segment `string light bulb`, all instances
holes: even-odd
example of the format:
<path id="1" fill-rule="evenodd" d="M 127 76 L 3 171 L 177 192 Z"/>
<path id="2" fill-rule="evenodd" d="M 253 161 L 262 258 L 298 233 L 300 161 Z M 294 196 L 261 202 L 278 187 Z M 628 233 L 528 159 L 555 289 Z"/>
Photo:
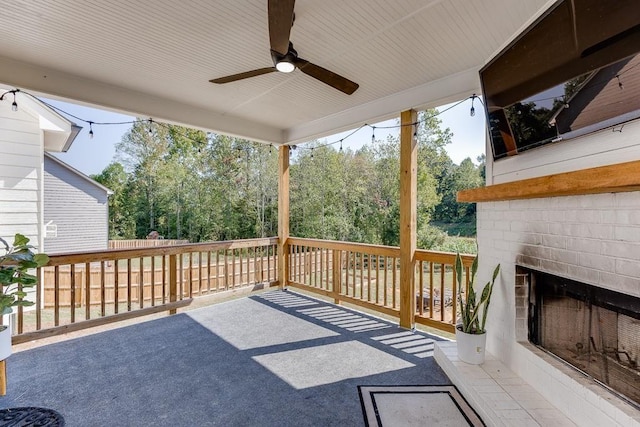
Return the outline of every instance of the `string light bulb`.
<path id="1" fill-rule="evenodd" d="M 343 139 L 340 139 L 340 146 L 339 151 L 342 152 L 343 150 Z"/>
<path id="2" fill-rule="evenodd" d="M 87 122 L 89 123 L 89 128 L 90 126 L 89 133 L 89 138 L 92 139 L 93 139 L 94 135 L 94 133 L 92 128 L 93 122 L 91 121 Z"/>
<path id="3" fill-rule="evenodd" d="M 149 125 L 148 130 L 148 134 L 151 135 L 152 135 L 153 131 L 153 127 L 152 129 L 153 124 L 153 120 L 154 119 L 150 118 L 148 120 Z"/>
<path id="4" fill-rule="evenodd" d="M 624 87 L 620 79 L 620 77 L 621 76 L 617 75 L 615 76 L 618 82 L 619 89 L 622 90 L 624 89 Z"/>
<path id="5" fill-rule="evenodd" d="M 418 135 L 418 124 L 417 122 L 412 125 L 414 125 L 414 129 L 413 138 L 416 139 L 417 139 Z"/>
<path id="6" fill-rule="evenodd" d="M 311 153 L 310 158 L 313 159 L 314 157 L 314 148 L 311 148 Z"/>
<path id="7" fill-rule="evenodd" d="M 372 126 L 372 135 L 371 139 L 372 143 L 375 143 L 375 128 L 376 130 L 375 126 Z"/>
<path id="8" fill-rule="evenodd" d="M 9 93 L 13 95 L 13 101 L 11 105 L 11 109 L 14 113 L 18 111 L 18 105 L 16 101 L 16 93 L 19 92 L 19 89 L 13 89 L 15 90 L 11 90 L 4 93 L 0 96 L 0 101 L 2 101 L 3 100 L 5 95 L 9 94 Z"/>
<path id="9" fill-rule="evenodd" d="M 470 115 L 472 117 L 476 116 L 475 115 L 474 101 L 477 96 L 476 94 L 473 94 L 471 98 L 472 102 L 471 104 Z"/>
<path id="10" fill-rule="evenodd" d="M 13 100 L 11 108 L 13 112 L 17 112 L 18 110 L 18 105 L 16 101 L 16 93 L 14 90 L 13 95 Z"/>

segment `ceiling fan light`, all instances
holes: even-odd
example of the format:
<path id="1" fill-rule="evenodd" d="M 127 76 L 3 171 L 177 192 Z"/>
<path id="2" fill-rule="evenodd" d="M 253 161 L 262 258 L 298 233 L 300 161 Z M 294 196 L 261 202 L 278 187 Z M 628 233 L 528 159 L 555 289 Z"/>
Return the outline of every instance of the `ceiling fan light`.
<path id="1" fill-rule="evenodd" d="M 286 73 L 294 72 L 295 66 L 293 63 L 286 60 L 282 60 L 276 63 L 276 69 L 281 72 Z"/>

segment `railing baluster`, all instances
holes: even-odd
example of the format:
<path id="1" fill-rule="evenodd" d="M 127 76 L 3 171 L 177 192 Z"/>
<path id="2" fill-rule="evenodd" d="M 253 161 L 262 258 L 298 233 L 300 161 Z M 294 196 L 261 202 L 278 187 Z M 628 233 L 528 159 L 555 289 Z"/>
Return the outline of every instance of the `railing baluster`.
<path id="1" fill-rule="evenodd" d="M 198 253 L 198 293 L 199 295 L 203 295 L 202 276 L 202 260 L 202 253 L 200 250 Z"/>
<path id="2" fill-rule="evenodd" d="M 434 264 L 433 262 L 429 262 L 429 276 L 430 274 L 429 281 L 429 317 L 434 320 L 434 311 L 433 313 L 434 307 Z"/>
<path id="3" fill-rule="evenodd" d="M 371 296 L 371 255 L 367 253 L 367 301 L 371 302 L 372 301 Z"/>
<path id="4" fill-rule="evenodd" d="M 258 280 L 258 273 L 257 266 L 258 268 L 257 259 L 257 248 L 254 248 L 253 257 L 253 265 L 254 277 L 253 282 L 249 282 L 255 284 L 259 283 Z M 263 282 L 262 267 L 262 252 L 263 248 L 261 246 L 260 251 L 261 255 L 260 260 L 260 282 Z"/>
<path id="5" fill-rule="evenodd" d="M 171 254 L 169 257 L 169 302 L 176 302 L 178 294 L 178 274 L 177 255 Z M 170 310 L 170 314 L 176 314 L 177 310 L 173 309 L 174 310 Z M 182 255 L 179 256 L 182 258 Z"/>
<path id="6" fill-rule="evenodd" d="M 54 326 L 59 326 L 59 319 L 60 297 L 60 276 L 59 278 L 60 273 L 59 266 L 56 265 L 54 268 Z"/>
<path id="7" fill-rule="evenodd" d="M 42 303 L 44 288 L 45 284 L 43 279 L 45 275 L 43 267 L 38 268 L 36 273 L 37 277 L 37 283 L 38 283 L 36 291 L 36 331 L 41 329 L 43 303 Z"/>
<path id="8" fill-rule="evenodd" d="M 424 315 L 424 277 L 423 270 L 424 266 L 422 261 L 421 259 L 418 263 L 419 269 L 419 313 L 421 316 Z"/>
<path id="9" fill-rule="evenodd" d="M 230 282 L 230 278 L 228 260 L 228 250 L 224 250 L 223 255 L 223 263 L 224 261 L 223 270 L 223 279 L 225 291 L 229 289 Z"/>
<path id="10" fill-rule="evenodd" d="M 396 303 L 397 297 L 396 297 L 397 275 L 397 258 L 393 257 L 392 260 L 392 268 L 393 266 L 392 275 L 392 307 L 395 308 L 397 307 Z"/>
<path id="11" fill-rule="evenodd" d="M 89 320 L 91 317 L 91 270 L 90 263 L 86 262 L 85 265 L 85 320 Z"/>
<path id="12" fill-rule="evenodd" d="M 457 304 L 455 296 L 457 292 L 457 287 L 456 289 L 457 281 L 457 274 L 455 268 L 452 268 L 453 272 L 452 281 L 452 323 L 455 324 L 456 320 L 456 318 Z"/>
<path id="13" fill-rule="evenodd" d="M 206 261 L 207 265 L 206 269 L 207 279 L 207 294 L 211 294 L 211 251 L 207 251 L 206 254 Z"/>
<path id="14" fill-rule="evenodd" d="M 115 283 L 113 290 L 113 294 L 114 314 L 118 314 L 119 307 L 120 303 L 120 273 L 119 260 L 115 259 L 113 262 L 114 274 L 113 279 Z"/>
<path id="15" fill-rule="evenodd" d="M 440 277 L 440 321 L 444 321 L 445 307 L 445 266 L 444 264 L 440 264 L 440 268 L 441 272 Z"/>
<path id="16" fill-rule="evenodd" d="M 236 289 L 236 249 L 232 249 L 231 251 L 232 257 L 232 289 Z"/>
<path id="17" fill-rule="evenodd" d="M 131 258 L 127 258 L 127 311 L 131 311 L 132 305 L 132 267 Z"/>
<path id="18" fill-rule="evenodd" d="M 144 306 L 144 261 L 143 257 L 139 257 L 139 269 L 138 292 L 138 304 L 139 308 L 143 308 Z"/>
<path id="19" fill-rule="evenodd" d="M 387 307 L 389 303 L 388 296 L 388 258 L 386 255 L 384 258 L 384 293 L 383 298 L 384 296 L 384 301 L 383 305 Z"/>
<path id="20" fill-rule="evenodd" d="M 105 262 L 101 260 L 100 265 L 100 291 L 101 301 L 100 303 L 101 317 L 106 317 L 106 287 L 105 266 Z"/>
<path id="21" fill-rule="evenodd" d="M 353 285 L 352 294 L 353 297 L 357 297 L 356 279 L 357 263 L 357 252 L 352 252 L 353 258 L 352 280 L 352 287 Z"/>
<path id="22" fill-rule="evenodd" d="M 250 256 L 248 247 L 247 249 L 246 247 L 244 251 L 245 252 L 246 262 L 246 280 L 245 285 L 247 285 L 251 284 L 250 275 L 251 270 L 250 267 L 251 256 Z"/>
<path id="23" fill-rule="evenodd" d="M 150 265 L 151 271 L 150 275 L 151 287 L 151 306 L 155 306 L 156 304 L 155 290 L 156 286 L 155 277 L 155 256 L 152 256 L 150 262 L 151 260 L 151 267 Z"/>
<path id="24" fill-rule="evenodd" d="M 166 255 L 162 255 L 162 303 L 166 305 L 167 288 L 166 290 L 167 274 Z"/>
<path id="25" fill-rule="evenodd" d="M 76 295 L 75 264 L 71 264 L 70 269 L 70 322 L 75 324 Z"/>
<path id="26" fill-rule="evenodd" d="M 267 263 L 267 282 L 271 283 L 271 259 L 270 252 L 272 247 L 271 246 L 267 246 L 267 257 L 266 255 Z"/>
<path id="27" fill-rule="evenodd" d="M 184 259 L 183 258 L 183 254 L 179 254 L 177 257 L 179 272 L 177 286 L 178 284 L 178 294 L 181 300 L 184 296 L 184 283 L 185 281 L 183 263 Z"/>
<path id="28" fill-rule="evenodd" d="M 243 250 L 241 249 L 240 248 L 238 252 L 239 254 L 239 277 L 238 281 L 240 286 L 242 284 L 243 276 Z"/>
<path id="29" fill-rule="evenodd" d="M 18 323 L 17 327 L 18 331 L 18 335 L 23 333 L 24 321 L 24 311 L 22 306 L 18 306 L 17 314 L 18 320 L 17 324 Z M 17 288 L 18 292 L 23 292 L 23 285 L 19 282 Z"/>

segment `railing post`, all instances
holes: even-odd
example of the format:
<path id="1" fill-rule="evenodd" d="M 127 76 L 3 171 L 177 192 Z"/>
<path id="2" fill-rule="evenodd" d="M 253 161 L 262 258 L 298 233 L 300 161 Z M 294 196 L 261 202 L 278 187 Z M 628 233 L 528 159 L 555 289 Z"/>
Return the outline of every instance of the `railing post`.
<path id="1" fill-rule="evenodd" d="M 340 297 L 342 277 L 342 264 L 341 259 L 342 251 L 340 250 L 332 249 L 332 283 L 333 287 L 332 291 L 334 298 L 334 304 L 339 305 L 340 303 Z"/>
<path id="2" fill-rule="evenodd" d="M 289 247 L 288 243 L 289 233 L 289 162 L 290 146 L 283 145 L 279 148 L 278 171 L 278 267 L 278 277 L 280 289 L 284 289 L 288 284 L 289 260 Z"/>
<path id="3" fill-rule="evenodd" d="M 173 302 L 177 301 L 178 287 L 178 276 L 177 255 L 172 253 L 169 257 L 169 302 Z M 168 312 L 171 314 L 176 314 L 178 309 L 173 309 Z"/>
<path id="4" fill-rule="evenodd" d="M 417 142 L 414 136 L 414 126 L 416 126 L 417 116 L 415 109 L 401 112 L 400 159 L 400 326 L 406 328 L 413 328 L 415 321 L 415 309 L 416 305 L 415 286 L 415 268 L 417 203 Z"/>

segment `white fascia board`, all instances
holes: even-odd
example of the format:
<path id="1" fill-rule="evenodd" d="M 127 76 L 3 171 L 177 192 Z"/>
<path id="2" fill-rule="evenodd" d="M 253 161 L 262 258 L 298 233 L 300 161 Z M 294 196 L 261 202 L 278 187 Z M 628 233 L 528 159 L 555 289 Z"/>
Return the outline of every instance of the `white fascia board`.
<path id="1" fill-rule="evenodd" d="M 109 84 L 64 72 L 0 56 L 0 82 L 53 98 L 72 101 L 96 108 L 102 108 L 121 113 L 142 117 L 149 117 L 160 121 L 252 140 L 263 143 L 279 145 L 284 142 L 284 132 L 279 128 L 229 115 L 166 98 Z"/>
<path id="2" fill-rule="evenodd" d="M 461 100 L 474 94 L 480 94 L 479 67 L 474 68 L 401 92 L 350 109 L 342 112 L 289 129 L 286 135 L 286 144 L 297 144 L 310 141 L 359 127 L 365 123 L 370 124 L 400 116 L 401 112 L 410 109 L 425 109 L 437 107 L 445 104 Z"/>

